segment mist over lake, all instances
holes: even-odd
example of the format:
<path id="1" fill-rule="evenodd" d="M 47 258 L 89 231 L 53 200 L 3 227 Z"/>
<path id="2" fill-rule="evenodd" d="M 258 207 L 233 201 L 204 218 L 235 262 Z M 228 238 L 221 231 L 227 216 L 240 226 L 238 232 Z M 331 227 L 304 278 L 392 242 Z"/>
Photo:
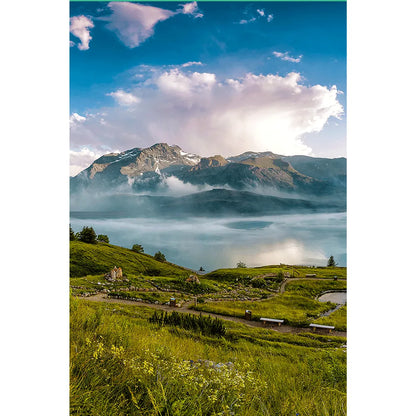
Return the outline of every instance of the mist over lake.
<path id="1" fill-rule="evenodd" d="M 346 266 L 346 213 L 323 213 L 280 215 L 255 217 L 237 217 L 175 219 L 153 218 L 102 218 L 92 214 L 87 218 L 78 218 L 71 214 L 71 225 L 76 233 L 84 226 L 92 226 L 97 234 L 109 235 L 110 243 L 129 248 L 136 243 L 143 245 L 145 252 L 152 255 L 159 250 L 164 253 L 168 261 L 196 270 L 201 266 L 207 271 L 225 267 L 235 267 L 238 261 L 242 261 L 248 266 L 258 266 L 281 263 L 325 266 L 329 256 L 333 255 L 339 266 Z"/>

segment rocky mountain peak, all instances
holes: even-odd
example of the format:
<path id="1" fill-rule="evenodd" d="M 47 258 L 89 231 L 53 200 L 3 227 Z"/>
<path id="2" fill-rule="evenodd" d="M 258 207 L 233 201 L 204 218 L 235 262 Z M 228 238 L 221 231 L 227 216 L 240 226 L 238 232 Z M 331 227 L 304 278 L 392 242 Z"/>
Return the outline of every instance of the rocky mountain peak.
<path id="1" fill-rule="evenodd" d="M 198 164 L 191 168 L 192 171 L 197 170 L 215 167 L 225 166 L 229 163 L 223 156 L 219 155 L 215 155 L 210 157 L 202 158 Z"/>
<path id="2" fill-rule="evenodd" d="M 140 153 L 137 155 L 136 159 L 127 165 L 121 167 L 120 173 L 127 176 L 132 177 L 138 176 L 145 172 L 153 171 L 159 174 L 161 170 L 174 165 L 179 166 L 179 165 L 192 166 L 200 162 L 200 156 L 184 152 L 182 150 L 178 145 L 169 145 L 166 143 L 157 143 L 148 148 L 142 149 Z"/>

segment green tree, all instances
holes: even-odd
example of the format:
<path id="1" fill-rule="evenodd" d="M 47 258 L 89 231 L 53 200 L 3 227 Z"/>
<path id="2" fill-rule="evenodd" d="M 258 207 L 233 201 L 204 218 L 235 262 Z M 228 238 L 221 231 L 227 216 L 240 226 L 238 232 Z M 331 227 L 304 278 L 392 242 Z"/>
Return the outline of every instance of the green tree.
<path id="1" fill-rule="evenodd" d="M 97 236 L 97 240 L 100 242 L 109 243 L 109 237 L 107 235 L 103 235 L 101 234 Z"/>
<path id="2" fill-rule="evenodd" d="M 74 231 L 73 232 L 72 228 L 70 224 L 69 231 L 70 237 L 70 241 L 72 241 L 76 240 L 76 237 Z"/>
<path id="3" fill-rule="evenodd" d="M 156 260 L 161 262 L 165 262 L 166 260 L 166 258 L 165 258 L 164 254 L 159 251 L 155 253 L 154 258 Z"/>
<path id="4" fill-rule="evenodd" d="M 237 268 L 245 268 L 247 267 L 246 264 L 240 261 L 237 263 Z"/>
<path id="5" fill-rule="evenodd" d="M 85 226 L 77 235 L 78 240 L 79 240 L 86 243 L 92 244 L 96 244 L 97 242 L 97 236 L 93 228 L 91 227 L 87 227 Z"/>
<path id="6" fill-rule="evenodd" d="M 144 251 L 144 249 L 142 245 L 138 244 L 135 244 L 133 245 L 131 250 L 138 253 L 143 253 Z"/>
<path id="7" fill-rule="evenodd" d="M 334 267 L 338 264 L 335 261 L 333 256 L 331 255 L 329 259 L 328 258 L 327 267 Z"/>

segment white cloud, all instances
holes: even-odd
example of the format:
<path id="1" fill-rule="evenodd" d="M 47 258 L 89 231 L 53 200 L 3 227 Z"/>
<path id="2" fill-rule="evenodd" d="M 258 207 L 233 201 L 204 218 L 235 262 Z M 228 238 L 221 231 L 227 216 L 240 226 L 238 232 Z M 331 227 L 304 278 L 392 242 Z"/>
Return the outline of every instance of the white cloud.
<path id="1" fill-rule="evenodd" d="M 274 17 L 273 14 L 270 14 L 266 15 L 266 13 L 265 9 L 256 9 L 256 13 L 259 15 L 253 16 L 250 18 L 241 19 L 238 23 L 239 24 L 247 24 L 252 23 L 258 20 L 260 20 L 264 18 L 266 19 L 268 23 L 272 21 Z M 243 14 L 247 15 L 250 13 L 246 10 Z"/>
<path id="2" fill-rule="evenodd" d="M 172 69 L 168 72 L 165 72 L 157 78 L 156 83 L 160 91 L 169 95 L 192 96 L 201 93 L 209 92 L 216 83 L 216 78 L 215 74 L 195 72 L 189 75 L 183 73 L 178 69 Z"/>
<path id="3" fill-rule="evenodd" d="M 312 149 L 303 142 L 302 138 L 306 133 L 318 132 L 322 130 L 330 117 L 340 118 L 344 110 L 336 97 L 341 92 L 334 86 L 330 88 L 320 85 L 304 86 L 301 77 L 298 73 L 290 73 L 285 76 L 274 74 L 263 75 L 247 74 L 241 79 L 218 80 L 215 74 L 194 72 L 186 73 L 176 69 L 157 74 L 148 83 L 142 85 L 131 92 L 135 97 L 140 96 L 141 105 L 127 108 L 121 106 L 100 110 L 105 113 L 105 125 L 102 124 L 103 115 L 89 115 L 71 131 L 71 143 L 74 148 L 80 148 L 87 145 L 92 149 L 98 149 L 105 145 L 108 149 L 118 148 L 124 150 L 135 147 L 145 147 L 161 141 L 180 145 L 184 150 L 204 156 L 219 154 L 228 156 L 249 150 L 256 151 L 269 150 L 279 154 L 310 154 Z"/>
<path id="4" fill-rule="evenodd" d="M 290 56 L 288 52 L 283 52 L 285 53 L 273 51 L 273 55 L 276 57 L 284 61 L 287 61 L 295 63 L 299 63 L 303 57 L 303 55 L 300 55 L 296 58 Z"/>
<path id="5" fill-rule="evenodd" d="M 196 1 L 192 2 L 186 3 L 182 5 L 181 4 L 182 8 L 179 12 L 184 14 L 188 14 L 193 16 L 195 18 L 202 18 L 203 16 L 203 14 L 199 9 Z"/>
<path id="6" fill-rule="evenodd" d="M 79 39 L 82 43 L 78 43 L 78 50 L 89 50 L 89 43 L 92 38 L 90 35 L 89 29 L 94 27 L 92 20 L 83 15 L 78 16 L 74 16 L 70 18 L 70 33 Z M 70 43 L 70 47 L 74 45 L 74 42 Z"/>
<path id="7" fill-rule="evenodd" d="M 138 47 L 143 42 L 154 34 L 154 28 L 157 23 L 164 21 L 178 14 L 185 14 L 197 18 L 202 18 L 203 15 L 198 8 L 197 2 L 188 3 L 181 5 L 181 8 L 176 11 L 169 10 L 137 3 L 121 2 L 110 2 L 108 5 L 112 12 L 110 16 L 101 17 L 97 19 L 109 22 L 105 27 L 114 32 L 123 44 L 130 48 Z"/>
<path id="8" fill-rule="evenodd" d="M 86 117 L 82 116 L 77 113 L 73 113 L 70 117 L 70 127 L 74 127 L 80 123 L 84 122 L 86 119 Z"/>
<path id="9" fill-rule="evenodd" d="M 151 6 L 147 6 L 140 4 L 124 2 L 111 2 L 107 5 L 112 11 L 111 15 L 107 17 L 103 17 L 100 19 L 108 21 L 107 28 L 112 31 L 114 31 L 117 36 L 127 47 L 132 48 L 137 47 L 154 33 L 154 26 L 158 23 L 172 17 L 175 13 L 171 11 Z"/>
<path id="10" fill-rule="evenodd" d="M 240 20 L 239 24 L 246 24 L 251 23 L 257 20 L 256 19 L 254 16 L 253 18 L 252 18 L 248 20 L 244 19 Z"/>
<path id="11" fill-rule="evenodd" d="M 86 147 L 84 147 L 77 151 L 70 150 L 70 176 L 75 176 L 84 169 L 91 165 L 92 162 L 107 152 L 97 153 L 91 150 Z"/>
<path id="12" fill-rule="evenodd" d="M 119 105 L 126 106 L 130 106 L 136 104 L 140 102 L 140 99 L 132 94 L 124 91 L 122 89 L 118 89 L 117 91 L 106 94 L 107 95 L 113 97 Z"/>
<path id="13" fill-rule="evenodd" d="M 191 61 L 189 62 L 187 62 L 181 65 L 181 67 L 198 66 L 204 65 L 202 64 L 204 63 L 197 61 L 199 62 Z"/>

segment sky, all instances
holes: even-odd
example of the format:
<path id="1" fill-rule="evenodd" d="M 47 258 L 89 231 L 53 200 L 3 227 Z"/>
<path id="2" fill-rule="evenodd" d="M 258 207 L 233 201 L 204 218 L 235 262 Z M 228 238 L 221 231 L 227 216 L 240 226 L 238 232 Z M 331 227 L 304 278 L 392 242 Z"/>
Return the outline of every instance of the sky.
<path id="1" fill-rule="evenodd" d="M 71 131 L 70 172 L 73 177 L 102 154 L 122 151 L 136 147 L 147 147 L 158 142 L 178 145 L 185 151 L 205 156 L 220 154 L 226 157 L 249 151 L 270 151 L 285 155 L 301 154 L 320 157 L 346 157 L 346 6 L 343 2 L 71 2 L 69 27 L 70 67 L 70 127 Z"/>

